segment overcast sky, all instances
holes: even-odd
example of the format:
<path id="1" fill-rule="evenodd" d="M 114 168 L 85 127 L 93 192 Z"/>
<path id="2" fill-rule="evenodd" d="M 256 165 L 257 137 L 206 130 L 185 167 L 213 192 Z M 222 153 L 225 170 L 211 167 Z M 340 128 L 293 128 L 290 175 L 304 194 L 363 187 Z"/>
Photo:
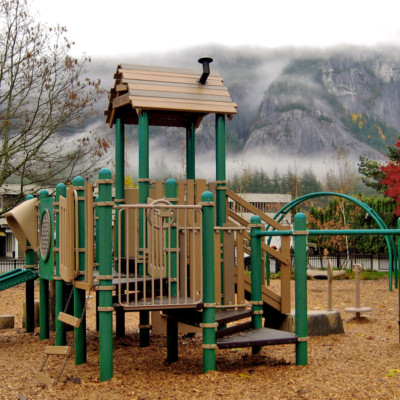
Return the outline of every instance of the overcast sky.
<path id="1" fill-rule="evenodd" d="M 190 47 L 194 45 L 214 43 L 231 46 L 254 46 L 272 48 L 287 46 L 328 47 L 340 44 L 374 45 L 379 44 L 400 44 L 400 2 L 396 0 L 365 1 L 355 0 L 337 0 L 332 2 L 317 0 L 256 1 L 210 0 L 195 1 L 185 0 L 122 0 L 114 1 L 74 0 L 61 1 L 53 0 L 33 0 L 31 12 L 38 11 L 41 19 L 51 25 L 59 24 L 68 28 L 68 37 L 76 43 L 75 51 L 78 55 L 84 52 L 92 56 L 113 56 L 163 52 Z"/>

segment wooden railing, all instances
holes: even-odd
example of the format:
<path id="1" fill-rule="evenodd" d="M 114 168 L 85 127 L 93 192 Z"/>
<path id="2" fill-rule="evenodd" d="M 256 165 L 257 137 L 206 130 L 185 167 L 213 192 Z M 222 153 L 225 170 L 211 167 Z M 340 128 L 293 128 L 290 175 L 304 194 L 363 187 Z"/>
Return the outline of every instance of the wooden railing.
<path id="1" fill-rule="evenodd" d="M 272 256 L 281 262 L 281 294 L 280 296 L 267 287 L 265 283 L 265 268 L 263 268 L 263 301 L 282 313 L 290 313 L 290 276 L 291 272 L 290 255 L 290 237 L 286 236 L 281 236 L 281 250 L 277 251 L 262 241 L 262 252 L 263 264 L 264 266 L 266 257 Z M 249 212 L 260 217 L 262 221 L 277 230 L 287 230 L 291 228 L 280 224 L 264 213 L 249 203 L 231 190 L 227 189 L 226 193 L 228 197 L 237 203 Z M 249 222 L 231 210 L 227 208 L 227 221 L 234 223 L 237 226 L 242 226 L 247 227 Z M 237 269 L 236 272 L 237 280 L 243 280 L 245 290 L 251 291 L 251 278 Z M 244 253 L 250 254 L 250 248 L 246 247 L 243 248 L 243 256 L 239 255 L 238 247 L 236 247 L 237 258 L 244 257 Z M 250 241 L 250 234 L 245 230 L 243 236 L 246 240 Z"/>

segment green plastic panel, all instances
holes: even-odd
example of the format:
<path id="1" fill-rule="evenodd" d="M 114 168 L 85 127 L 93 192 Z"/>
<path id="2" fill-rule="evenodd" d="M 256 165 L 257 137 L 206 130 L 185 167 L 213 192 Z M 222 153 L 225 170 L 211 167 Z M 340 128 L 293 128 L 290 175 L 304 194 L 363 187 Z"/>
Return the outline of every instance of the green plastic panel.
<path id="1" fill-rule="evenodd" d="M 54 225 L 53 216 L 53 205 L 54 199 L 52 197 L 44 199 L 40 199 L 40 205 L 39 210 L 40 214 L 39 221 L 39 249 L 38 253 L 39 257 L 39 274 L 42 279 L 53 280 L 54 268 L 53 240 L 54 236 L 53 229 Z"/>
<path id="2" fill-rule="evenodd" d="M 16 269 L 0 275 L 0 291 L 10 288 L 17 285 L 37 278 L 38 277 L 38 273 L 31 270 L 26 270 Z"/>

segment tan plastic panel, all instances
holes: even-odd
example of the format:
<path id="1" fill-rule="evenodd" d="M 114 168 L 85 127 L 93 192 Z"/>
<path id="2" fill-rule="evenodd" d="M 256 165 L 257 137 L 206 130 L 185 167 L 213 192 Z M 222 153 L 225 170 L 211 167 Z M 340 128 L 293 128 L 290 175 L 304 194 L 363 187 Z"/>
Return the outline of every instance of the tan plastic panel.
<path id="1" fill-rule="evenodd" d="M 75 277 L 74 243 L 74 206 L 73 187 L 69 186 L 67 189 L 67 198 L 60 196 L 59 202 L 60 222 L 59 233 L 60 231 L 60 274 L 63 280 L 67 282 L 72 282 Z"/>
<path id="2" fill-rule="evenodd" d="M 38 226 L 37 207 L 38 199 L 31 199 L 22 203 L 5 214 L 5 217 L 9 226 L 17 240 L 21 249 L 25 252 L 27 249 L 27 239 L 35 252 L 38 247 Z"/>

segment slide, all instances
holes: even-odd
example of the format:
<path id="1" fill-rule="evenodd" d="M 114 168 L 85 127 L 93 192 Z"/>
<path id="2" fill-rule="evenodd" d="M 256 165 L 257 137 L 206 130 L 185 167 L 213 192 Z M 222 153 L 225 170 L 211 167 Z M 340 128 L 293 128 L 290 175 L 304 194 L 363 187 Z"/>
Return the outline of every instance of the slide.
<path id="1" fill-rule="evenodd" d="M 4 290 L 17 285 L 37 278 L 39 273 L 33 271 L 30 269 L 25 270 L 19 269 L 14 270 L 10 271 L 0 275 L 0 291 Z"/>

